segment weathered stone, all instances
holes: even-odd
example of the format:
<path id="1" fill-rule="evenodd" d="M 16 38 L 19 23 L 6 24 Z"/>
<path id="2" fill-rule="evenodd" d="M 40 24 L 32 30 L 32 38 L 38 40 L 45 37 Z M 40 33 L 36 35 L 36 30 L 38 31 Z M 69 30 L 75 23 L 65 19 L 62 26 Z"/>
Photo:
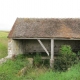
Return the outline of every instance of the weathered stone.
<path id="1" fill-rule="evenodd" d="M 13 56 L 13 55 L 17 55 L 23 53 L 22 49 L 23 51 L 22 47 L 21 42 L 17 40 L 9 39 L 8 44 L 8 56 L 9 58 Z"/>

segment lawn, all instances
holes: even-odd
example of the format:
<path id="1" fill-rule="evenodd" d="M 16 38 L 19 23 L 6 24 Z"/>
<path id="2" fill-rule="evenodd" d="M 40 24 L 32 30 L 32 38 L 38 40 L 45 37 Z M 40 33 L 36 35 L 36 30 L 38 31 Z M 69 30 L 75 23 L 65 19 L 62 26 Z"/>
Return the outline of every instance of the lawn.
<path id="1" fill-rule="evenodd" d="M 80 63 L 77 64 L 71 67 L 71 69 L 65 72 L 60 72 L 56 71 L 58 72 L 52 71 L 49 72 L 48 70 L 45 74 L 40 75 L 37 79 L 36 77 L 36 80 L 80 80 Z"/>
<path id="2" fill-rule="evenodd" d="M 27 56 L 20 55 L 18 56 L 14 59 L 12 59 L 6 60 L 8 61 L 0 65 L 0 80 L 80 80 L 80 62 L 77 62 L 79 63 L 74 65 L 67 71 L 63 72 L 52 70 L 49 68 L 45 68 L 47 67 L 42 66 L 38 68 L 39 67 L 35 68 L 37 67 L 32 67 L 32 69 L 29 65 L 29 63 L 27 59 Z M 8 32 L 4 32 L 0 31 L 0 58 L 2 58 L 6 56 L 7 56 L 7 46 L 8 40 L 7 38 Z M 27 72 L 23 75 L 19 73 L 25 66 L 27 67 L 26 71 Z"/>
<path id="3" fill-rule="evenodd" d="M 7 38 L 8 32 L 0 31 L 0 58 L 7 56 L 8 51 L 7 47 L 8 45 L 8 39 Z"/>
<path id="4" fill-rule="evenodd" d="M 22 57 L 22 55 L 21 55 L 17 57 L 13 60 L 8 60 L 5 64 L 4 62 L 1 66 L 0 64 L 0 80 L 80 80 L 80 63 L 77 64 L 71 67 L 70 70 L 69 70 L 65 72 L 56 71 L 43 67 L 38 67 L 40 68 L 32 67 L 34 68 L 29 67 L 27 59 L 27 57 Z M 25 67 L 26 66 L 27 66 L 26 73 L 23 75 L 18 73 L 22 70 L 21 69 Z"/>
<path id="5" fill-rule="evenodd" d="M 19 56 L 14 60 L 8 60 L 5 64 L 4 62 L 1 66 L 0 64 L 0 80 L 26 80 L 30 79 L 31 80 L 36 79 L 36 77 L 37 77 L 46 71 L 46 68 L 34 68 L 28 67 L 28 62 L 26 57 L 23 58 Z M 25 75 L 23 75 L 21 74 L 23 73 L 19 74 L 20 70 L 26 66 L 27 64 L 28 69 L 26 71 Z M 22 56 L 22 55 L 21 54 L 21 56 Z"/>

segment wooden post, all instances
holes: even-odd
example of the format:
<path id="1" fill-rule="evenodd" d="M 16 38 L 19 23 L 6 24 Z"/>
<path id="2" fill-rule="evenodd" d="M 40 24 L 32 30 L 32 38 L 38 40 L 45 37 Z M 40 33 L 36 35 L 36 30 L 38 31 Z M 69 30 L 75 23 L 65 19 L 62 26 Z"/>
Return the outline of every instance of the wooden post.
<path id="1" fill-rule="evenodd" d="M 50 67 L 53 68 L 54 60 L 54 39 L 51 39 L 51 56 L 50 63 Z"/>
<path id="2" fill-rule="evenodd" d="M 38 41 L 42 47 L 48 55 L 49 57 L 49 52 L 48 51 L 39 38 Z"/>

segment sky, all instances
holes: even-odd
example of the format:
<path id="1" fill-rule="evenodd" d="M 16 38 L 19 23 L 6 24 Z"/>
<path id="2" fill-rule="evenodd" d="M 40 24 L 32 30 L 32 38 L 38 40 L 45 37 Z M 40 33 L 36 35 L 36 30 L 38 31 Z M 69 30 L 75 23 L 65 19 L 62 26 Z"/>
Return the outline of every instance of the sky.
<path id="1" fill-rule="evenodd" d="M 8 31 L 11 30 L 12 27 L 17 17 L 22 18 L 80 18 L 80 0 L 0 0 L 0 30 L 4 30 Z"/>

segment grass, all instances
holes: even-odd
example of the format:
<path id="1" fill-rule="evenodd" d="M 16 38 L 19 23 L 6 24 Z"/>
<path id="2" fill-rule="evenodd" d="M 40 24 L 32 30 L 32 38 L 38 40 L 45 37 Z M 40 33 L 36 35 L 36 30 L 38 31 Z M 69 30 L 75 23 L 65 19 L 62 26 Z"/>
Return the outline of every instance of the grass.
<path id="1" fill-rule="evenodd" d="M 33 68 L 27 66 L 30 66 L 29 65 L 27 59 L 27 57 L 25 56 L 19 55 L 16 59 L 10 60 L 6 60 L 8 61 L 0 65 L 0 80 L 80 80 L 80 62 L 77 64 L 71 67 L 70 70 L 69 70 L 65 72 L 53 71 L 50 69 L 48 69 L 44 67 L 37 68 L 33 67 Z M 7 38 L 8 32 L 4 32 L 0 31 L 0 58 L 2 58 L 6 56 L 7 54 L 7 47 L 8 39 Z M 18 74 L 20 70 L 24 67 L 26 66 L 28 67 L 27 70 L 25 74 L 26 75 L 21 75 L 19 76 Z"/>
<path id="2" fill-rule="evenodd" d="M 4 62 L 1 66 L 0 64 L 0 80 L 80 80 L 80 63 L 77 64 L 71 67 L 70 70 L 69 70 L 65 72 L 53 71 L 50 69 L 48 69 L 44 67 L 37 68 L 33 67 L 33 68 L 27 66 L 29 66 L 28 64 L 27 57 L 22 57 L 22 55 L 21 55 L 19 56 L 15 59 L 13 60 L 8 60 L 5 64 Z M 19 71 L 24 67 L 26 66 L 28 67 L 26 73 L 24 74 L 26 75 L 18 75 Z"/>
<path id="3" fill-rule="evenodd" d="M 49 72 L 49 71 L 44 74 L 40 75 L 37 79 L 36 77 L 36 80 L 80 80 L 80 63 L 77 64 L 71 67 L 71 69 L 65 72 L 60 72 L 56 71 L 58 72 L 52 71 Z"/>
<path id="4" fill-rule="evenodd" d="M 0 80 L 21 80 L 34 79 L 42 73 L 44 73 L 46 70 L 46 68 L 38 68 L 32 67 L 34 68 L 29 67 L 27 58 L 26 57 L 22 57 L 22 55 L 18 56 L 15 60 L 8 60 L 5 64 L 4 62 L 1 66 L 0 64 Z M 26 65 L 28 67 L 26 72 L 25 75 L 18 75 L 19 71 L 23 68 L 25 67 Z"/>
<path id="5" fill-rule="evenodd" d="M 7 56 L 8 51 L 7 53 L 8 49 L 7 50 L 8 43 L 8 39 L 7 38 L 8 32 L 6 32 L 0 31 L 0 58 Z"/>

